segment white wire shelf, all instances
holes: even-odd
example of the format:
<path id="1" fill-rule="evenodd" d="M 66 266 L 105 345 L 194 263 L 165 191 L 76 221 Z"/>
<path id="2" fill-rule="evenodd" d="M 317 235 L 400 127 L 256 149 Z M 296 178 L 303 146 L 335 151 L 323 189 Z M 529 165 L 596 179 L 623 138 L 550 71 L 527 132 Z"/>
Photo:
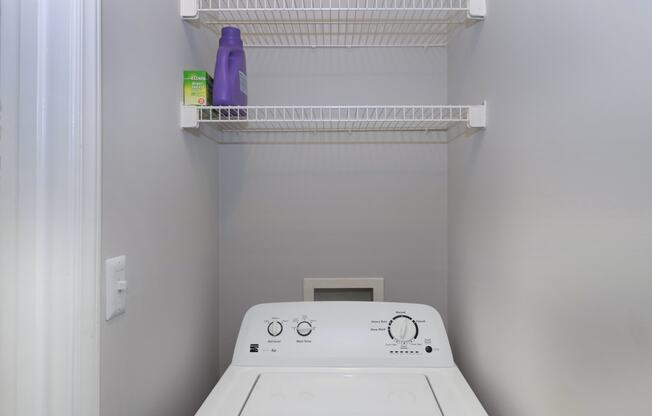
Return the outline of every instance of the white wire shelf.
<path id="1" fill-rule="evenodd" d="M 239 27 L 246 47 L 400 47 L 415 46 L 424 47 L 445 46 L 450 36 L 458 29 L 475 20 L 483 19 L 486 13 L 486 0 L 181 0 L 181 18 L 189 20 L 196 20 L 219 35 L 221 28 L 226 25 Z"/>
<path id="2" fill-rule="evenodd" d="M 470 128 L 486 128 L 486 104 L 479 105 L 377 106 L 268 106 L 198 107 L 181 105 L 181 128 L 197 128 L 202 124 L 211 124 L 221 131 L 228 132 L 342 132 L 403 131 L 446 131 L 456 126 L 462 126 Z"/>

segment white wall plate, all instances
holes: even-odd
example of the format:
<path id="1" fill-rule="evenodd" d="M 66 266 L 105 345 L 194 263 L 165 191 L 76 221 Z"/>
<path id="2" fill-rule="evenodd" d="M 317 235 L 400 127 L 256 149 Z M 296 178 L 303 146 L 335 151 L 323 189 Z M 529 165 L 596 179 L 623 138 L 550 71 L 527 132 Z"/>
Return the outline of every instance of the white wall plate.
<path id="1" fill-rule="evenodd" d="M 105 260 L 105 266 L 106 294 L 106 319 L 107 321 L 125 312 L 126 308 L 127 292 L 126 267 L 126 256 L 121 256 Z"/>

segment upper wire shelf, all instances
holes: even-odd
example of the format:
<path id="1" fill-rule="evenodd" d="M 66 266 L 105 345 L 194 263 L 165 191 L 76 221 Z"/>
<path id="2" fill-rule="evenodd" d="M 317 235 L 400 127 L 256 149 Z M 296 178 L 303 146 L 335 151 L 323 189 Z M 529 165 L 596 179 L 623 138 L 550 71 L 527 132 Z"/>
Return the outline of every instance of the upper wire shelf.
<path id="1" fill-rule="evenodd" d="M 240 30 L 246 47 L 301 47 L 324 48 L 347 47 L 426 47 L 445 46 L 453 33 L 470 22 L 484 18 L 486 11 L 486 0 L 181 0 L 181 18 L 197 21 L 218 34 L 223 26 L 237 26 Z"/>
<path id="2" fill-rule="evenodd" d="M 181 128 L 197 128 L 203 123 L 209 123 L 215 126 L 221 131 L 264 132 L 312 132 L 323 131 L 327 132 L 380 131 L 446 131 L 457 125 L 472 128 L 482 128 L 486 126 L 486 104 L 477 105 L 428 105 L 406 106 L 235 106 L 213 107 L 209 106 L 199 107 L 181 105 Z"/>

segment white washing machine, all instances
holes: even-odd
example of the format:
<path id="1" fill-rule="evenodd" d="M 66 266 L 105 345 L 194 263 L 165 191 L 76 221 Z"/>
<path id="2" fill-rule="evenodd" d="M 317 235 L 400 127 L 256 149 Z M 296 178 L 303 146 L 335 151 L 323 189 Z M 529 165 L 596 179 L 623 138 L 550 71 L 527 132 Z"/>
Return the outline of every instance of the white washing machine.
<path id="1" fill-rule="evenodd" d="M 487 416 L 485 411 L 455 364 L 442 320 L 437 311 L 430 306 L 414 304 L 371 302 L 298 302 L 263 304 L 252 307 L 244 317 L 236 345 L 232 363 L 195 416 L 464 416 Z"/>

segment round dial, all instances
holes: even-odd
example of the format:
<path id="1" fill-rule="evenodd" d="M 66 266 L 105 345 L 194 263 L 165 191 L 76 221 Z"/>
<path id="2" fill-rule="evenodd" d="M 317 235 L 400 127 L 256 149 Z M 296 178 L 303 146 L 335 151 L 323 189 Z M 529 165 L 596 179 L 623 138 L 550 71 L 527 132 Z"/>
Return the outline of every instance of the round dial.
<path id="1" fill-rule="evenodd" d="M 297 332 L 300 336 L 305 336 L 303 337 L 310 335 L 313 329 L 311 324 L 307 321 L 303 321 L 298 323 L 296 328 Z"/>
<path id="2" fill-rule="evenodd" d="M 281 334 L 283 330 L 283 326 L 281 322 L 277 321 L 273 321 L 271 322 L 270 322 L 267 328 L 267 332 L 273 337 L 275 337 Z"/>
<path id="3" fill-rule="evenodd" d="M 389 321 L 388 331 L 390 338 L 400 342 L 406 342 L 417 338 L 418 334 L 418 325 L 412 318 L 406 315 L 397 315 Z"/>

